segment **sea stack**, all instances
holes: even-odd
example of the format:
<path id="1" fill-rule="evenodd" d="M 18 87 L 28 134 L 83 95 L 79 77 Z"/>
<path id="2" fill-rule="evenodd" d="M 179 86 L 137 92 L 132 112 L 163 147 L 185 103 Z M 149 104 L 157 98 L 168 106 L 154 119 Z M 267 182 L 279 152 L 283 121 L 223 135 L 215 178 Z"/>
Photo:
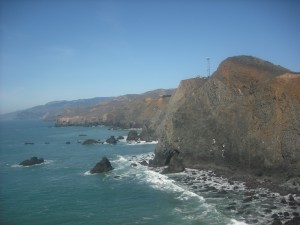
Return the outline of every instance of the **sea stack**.
<path id="1" fill-rule="evenodd" d="M 107 157 L 104 157 L 94 166 L 95 167 L 90 170 L 91 175 L 92 174 L 97 173 L 109 172 L 109 171 L 114 169 L 111 165 L 111 164 Z"/>

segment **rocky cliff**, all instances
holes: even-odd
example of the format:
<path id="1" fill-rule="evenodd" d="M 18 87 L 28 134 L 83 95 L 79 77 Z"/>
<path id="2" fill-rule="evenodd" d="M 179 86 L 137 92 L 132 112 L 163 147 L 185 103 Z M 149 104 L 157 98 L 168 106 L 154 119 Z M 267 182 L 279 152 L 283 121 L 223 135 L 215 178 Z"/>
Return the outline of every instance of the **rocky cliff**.
<path id="1" fill-rule="evenodd" d="M 142 138 L 147 139 L 156 139 L 157 138 L 156 128 L 160 122 L 164 118 L 162 115 L 169 101 L 174 89 L 160 89 L 140 94 L 125 95 L 117 97 L 112 100 L 104 102 L 93 107 L 77 110 L 72 109 L 64 112 L 56 121 L 56 126 L 91 125 L 99 125 L 99 124 L 122 128 L 143 128 Z"/>
<path id="2" fill-rule="evenodd" d="M 155 153 L 155 157 L 151 164 L 159 166 L 166 165 L 175 170 L 180 170 L 184 167 L 195 168 L 200 168 L 204 165 L 212 165 L 229 168 L 236 168 L 249 171 L 259 175 L 283 174 L 289 177 L 300 176 L 300 76 L 280 66 L 276 66 L 269 62 L 250 56 L 229 57 L 220 64 L 216 72 L 210 78 L 195 78 L 182 81 L 176 91 L 172 96 L 166 109 L 164 121 L 160 126 L 161 134 Z"/>

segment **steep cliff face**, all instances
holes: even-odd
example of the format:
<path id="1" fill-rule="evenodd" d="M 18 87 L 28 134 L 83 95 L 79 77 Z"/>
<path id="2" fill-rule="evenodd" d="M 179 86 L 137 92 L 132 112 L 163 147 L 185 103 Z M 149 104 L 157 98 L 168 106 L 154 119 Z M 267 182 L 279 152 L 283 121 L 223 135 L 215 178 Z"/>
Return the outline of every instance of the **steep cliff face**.
<path id="1" fill-rule="evenodd" d="M 209 78 L 195 78 L 182 81 L 175 93 L 171 98 L 167 109 L 164 122 L 160 125 L 161 136 L 155 152 L 154 165 L 165 165 L 169 164 L 174 168 L 178 165 L 196 168 L 206 164 L 237 168 L 245 170 L 250 170 L 257 174 L 288 173 L 288 176 L 300 176 L 300 74 L 293 73 L 288 70 L 257 58 L 246 56 L 230 57 L 222 62 L 216 72 Z"/>

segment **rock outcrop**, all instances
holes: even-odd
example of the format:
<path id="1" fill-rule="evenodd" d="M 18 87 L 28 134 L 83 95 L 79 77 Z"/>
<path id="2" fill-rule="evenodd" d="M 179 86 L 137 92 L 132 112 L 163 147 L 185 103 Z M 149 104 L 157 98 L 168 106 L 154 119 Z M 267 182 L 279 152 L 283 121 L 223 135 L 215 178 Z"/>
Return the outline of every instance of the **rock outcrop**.
<path id="1" fill-rule="evenodd" d="M 86 140 L 81 144 L 86 145 L 99 144 L 103 144 L 103 142 L 92 139 L 88 139 Z"/>
<path id="2" fill-rule="evenodd" d="M 91 174 L 98 173 L 108 172 L 114 169 L 111 165 L 111 164 L 107 157 L 103 157 L 100 162 L 97 163 L 90 171 Z"/>
<path id="3" fill-rule="evenodd" d="M 138 141 L 139 137 L 138 132 L 135 130 L 130 130 L 128 133 L 128 135 L 126 141 Z"/>
<path id="4" fill-rule="evenodd" d="M 33 157 L 30 159 L 22 161 L 19 165 L 26 166 L 32 166 L 38 164 L 44 163 L 44 159 L 43 158 Z"/>
<path id="5" fill-rule="evenodd" d="M 106 140 L 106 143 L 111 144 L 116 144 L 117 143 L 117 139 L 113 136 L 112 136 Z"/>
<path id="6" fill-rule="evenodd" d="M 164 116 L 165 117 L 159 128 L 161 135 L 155 151 L 155 158 L 149 164 L 160 166 L 168 165 L 172 168 L 181 169 L 181 166 L 193 168 L 199 168 L 205 165 L 212 165 L 249 171 L 257 175 L 264 175 L 281 174 L 289 178 L 300 176 L 300 76 L 280 66 L 276 66 L 269 62 L 250 56 L 240 56 L 229 58 L 222 62 L 215 73 L 210 78 L 195 78 L 182 81 L 170 100 Z"/>

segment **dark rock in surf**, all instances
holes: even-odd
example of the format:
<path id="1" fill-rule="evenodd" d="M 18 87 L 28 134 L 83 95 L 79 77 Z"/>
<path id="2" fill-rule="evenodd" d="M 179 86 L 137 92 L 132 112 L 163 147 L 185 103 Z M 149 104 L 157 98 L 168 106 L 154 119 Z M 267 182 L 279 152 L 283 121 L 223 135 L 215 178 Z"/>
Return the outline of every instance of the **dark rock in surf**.
<path id="1" fill-rule="evenodd" d="M 117 139 L 113 136 L 112 136 L 105 141 L 109 144 L 116 144 L 117 143 Z"/>
<path id="2" fill-rule="evenodd" d="M 279 218 L 275 218 L 272 223 L 271 225 L 282 225 L 282 223 Z"/>
<path id="3" fill-rule="evenodd" d="M 294 215 L 292 216 L 299 217 L 300 215 L 298 212 L 293 212 L 292 214 Z"/>
<path id="4" fill-rule="evenodd" d="M 289 197 L 289 201 L 290 201 L 294 202 L 295 200 L 293 196 L 293 195 L 290 194 Z"/>
<path id="5" fill-rule="evenodd" d="M 140 162 L 139 163 L 144 166 L 148 166 L 148 162 L 144 160 Z"/>
<path id="6" fill-rule="evenodd" d="M 104 143 L 93 139 L 88 139 L 86 140 L 81 144 L 85 145 L 98 144 L 102 144 Z"/>
<path id="7" fill-rule="evenodd" d="M 30 159 L 22 161 L 19 165 L 26 166 L 30 166 L 38 164 L 44 163 L 44 159 L 42 158 L 33 157 Z"/>
<path id="8" fill-rule="evenodd" d="M 138 141 L 139 137 L 137 131 L 135 130 L 130 130 L 128 133 L 128 135 L 126 141 Z"/>
<path id="9" fill-rule="evenodd" d="M 284 197 L 283 199 L 282 197 L 281 202 L 283 204 L 287 204 L 287 202 Z"/>
<path id="10" fill-rule="evenodd" d="M 170 160 L 168 164 L 168 167 L 163 170 L 162 172 L 163 174 L 172 173 L 177 173 L 182 172 L 186 169 L 185 168 L 183 165 L 182 160 L 179 155 L 179 151 L 178 150 L 174 150 L 174 151 L 170 157 Z"/>
<path id="11" fill-rule="evenodd" d="M 108 172 L 114 169 L 111 165 L 111 164 L 107 157 L 103 157 L 100 162 L 97 163 L 90 171 L 91 174 L 98 173 Z"/>

